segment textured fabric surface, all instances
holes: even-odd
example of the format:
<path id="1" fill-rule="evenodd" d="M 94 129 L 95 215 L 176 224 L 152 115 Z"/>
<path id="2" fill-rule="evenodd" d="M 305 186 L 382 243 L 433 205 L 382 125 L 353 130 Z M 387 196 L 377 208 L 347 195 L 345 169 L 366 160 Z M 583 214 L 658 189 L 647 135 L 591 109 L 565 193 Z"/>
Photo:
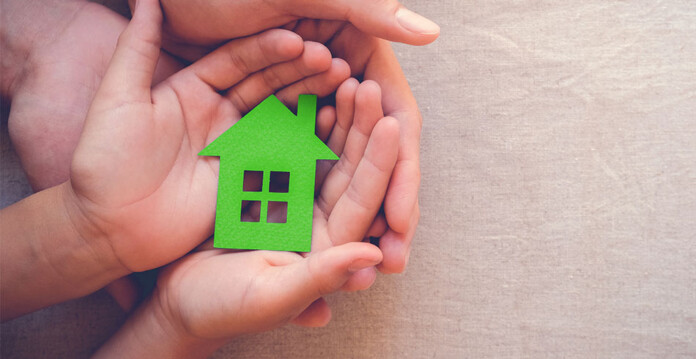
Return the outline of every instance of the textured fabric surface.
<path id="1" fill-rule="evenodd" d="M 423 113 L 421 219 L 406 274 L 379 277 L 371 291 L 330 296 L 335 318 L 325 329 L 287 327 L 273 332 L 239 338 L 217 352 L 215 358 L 373 358 L 548 357 L 587 358 L 696 357 L 696 1 L 521 1 L 403 0 L 408 7 L 437 21 L 442 27 L 441 39 L 425 48 L 394 46 Z M 123 316 L 105 293 L 50 308 L 2 325 L 2 357 L 84 357 L 121 324 Z M 2 129 L 2 205 L 6 205 L 30 193 Z"/>

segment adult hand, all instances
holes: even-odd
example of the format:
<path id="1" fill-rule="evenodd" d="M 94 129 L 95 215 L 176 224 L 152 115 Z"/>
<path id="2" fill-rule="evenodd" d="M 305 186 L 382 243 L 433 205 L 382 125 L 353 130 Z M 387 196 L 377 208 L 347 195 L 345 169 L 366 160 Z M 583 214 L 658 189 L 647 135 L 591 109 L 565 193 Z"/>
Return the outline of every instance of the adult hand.
<path id="1" fill-rule="evenodd" d="M 378 268 L 385 273 L 395 273 L 402 272 L 407 264 L 413 238 L 419 217 L 419 212 L 417 196 L 420 182 L 419 155 L 420 132 L 422 121 L 416 102 L 395 56 L 388 42 L 364 33 L 349 23 L 333 21 L 313 20 L 302 20 L 286 26 L 299 34 L 305 39 L 324 43 L 334 55 L 347 61 L 351 68 L 352 75 L 375 81 L 382 89 L 381 102 L 385 115 L 393 117 L 399 122 L 400 134 L 399 155 L 386 196 L 383 209 L 389 229 L 380 238 L 379 244 L 385 258 Z M 377 218 L 375 222 L 380 222 L 381 218 Z"/>
<path id="2" fill-rule="evenodd" d="M 326 325 L 331 317 L 330 308 L 321 297 L 341 289 L 352 291 L 369 288 L 375 278 L 374 266 L 382 260 L 382 253 L 369 243 L 359 243 L 379 208 L 396 161 L 398 149 L 398 125 L 393 118 L 382 118 L 379 87 L 370 81 L 359 85 L 353 78 L 345 82 L 338 91 L 336 113 L 322 112 L 319 122 L 319 134 L 334 129 L 326 140 L 333 151 L 341 155 L 326 175 L 315 202 L 311 253 L 300 255 L 295 253 L 267 251 L 234 251 L 211 248 L 211 240 L 197 250 L 169 266 L 160 274 L 154 294 L 97 354 L 97 358 L 120 357 L 206 357 L 228 339 L 242 334 L 270 330 L 291 321 L 300 325 L 313 327 Z M 269 212 L 269 218 L 279 214 Z"/>
<path id="3" fill-rule="evenodd" d="M 165 16 L 165 47 L 178 53 L 192 45 L 207 46 L 214 46 L 229 39 L 250 35 L 270 28 L 282 26 L 290 22 L 301 19 L 313 19 L 338 20 L 351 23 L 363 32 L 383 39 L 415 45 L 423 45 L 434 41 L 439 33 L 439 27 L 431 21 L 405 8 L 396 0 L 377 1 L 371 0 L 269 0 L 265 1 L 253 0 L 220 0 L 212 2 L 203 0 L 161 0 Z M 128 0 L 131 5 L 135 4 L 135 0 Z"/>
<path id="4" fill-rule="evenodd" d="M 180 257 L 199 244 L 212 233 L 215 206 L 219 160 L 198 156 L 198 152 L 238 120 L 241 115 L 272 93 L 289 103 L 304 91 L 326 96 L 349 76 L 349 69 L 343 60 L 332 60 L 325 46 L 305 41 L 290 31 L 277 29 L 230 42 L 151 89 L 152 79 L 159 53 L 161 14 L 155 0 L 140 0 L 132 21 L 119 39 L 119 44 L 88 113 L 82 136 L 74 155 L 68 191 L 73 218 L 86 239 L 98 249 L 107 248 L 127 271 L 140 271 L 160 266 Z"/>
<path id="5" fill-rule="evenodd" d="M 161 0 L 167 19 L 165 49 L 187 60 L 196 59 L 223 40 L 251 34 L 261 30 L 281 25 L 300 34 L 304 39 L 324 43 L 335 56 L 346 60 L 350 66 L 352 75 L 377 82 L 383 88 L 382 104 L 386 115 L 396 118 L 400 125 L 400 148 L 399 157 L 384 205 L 384 213 L 390 229 L 379 241 L 385 258 L 379 269 L 386 273 L 402 272 L 406 265 L 419 216 L 417 195 L 420 182 L 419 153 L 420 132 L 422 120 L 415 100 L 389 43 L 383 39 L 421 45 L 434 41 L 439 34 L 439 27 L 430 21 L 402 7 L 398 1 L 344 0 L 335 1 L 307 0 L 236 1 L 222 0 L 212 3 L 203 1 L 177 0 Z"/>
<path id="6" fill-rule="evenodd" d="M 9 129 L 14 148 L 18 154 L 30 184 L 36 192 L 57 185 L 67 180 L 73 153 L 81 134 L 84 119 L 112 55 L 119 35 L 129 23 L 126 19 L 101 5 L 85 1 L 41 1 L 5 0 L 3 4 L 4 20 L 2 26 L 3 34 L 3 95 L 11 100 L 11 110 L 9 118 Z M 161 55 L 153 80 L 155 84 L 179 70 L 182 66 L 168 55 Z"/>
<path id="7" fill-rule="evenodd" d="M 5 0 L 3 4 L 3 22 L 0 26 L 3 34 L 2 51 L 3 66 L 2 95 L 12 103 L 8 121 L 10 136 L 28 180 L 35 192 L 55 186 L 68 180 L 73 153 L 81 134 L 84 120 L 114 51 L 118 37 L 128 24 L 128 20 L 102 5 L 82 0 L 43 0 L 27 2 L 22 0 Z M 129 310 L 137 298 L 137 287 L 125 277 L 106 287 L 124 309 Z M 158 83 L 184 66 L 167 54 L 161 53 L 153 78 L 153 85 Z"/>

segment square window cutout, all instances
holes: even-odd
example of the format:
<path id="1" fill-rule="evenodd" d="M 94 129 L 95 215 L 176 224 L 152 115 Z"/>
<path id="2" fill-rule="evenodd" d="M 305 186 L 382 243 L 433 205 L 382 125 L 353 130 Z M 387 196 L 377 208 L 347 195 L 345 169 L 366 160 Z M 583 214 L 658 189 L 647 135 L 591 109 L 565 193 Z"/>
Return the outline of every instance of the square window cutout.
<path id="1" fill-rule="evenodd" d="M 287 211 L 288 203 L 286 202 L 268 201 L 268 210 L 267 223 L 287 223 Z"/>
<path id="2" fill-rule="evenodd" d="M 270 174 L 270 186 L 269 191 L 276 193 L 289 193 L 289 184 L 290 172 L 279 172 L 271 171 Z"/>
<path id="3" fill-rule="evenodd" d="M 260 213 L 261 201 L 249 201 L 243 200 L 241 210 L 241 222 L 260 222 Z"/>
<path id="4" fill-rule="evenodd" d="M 248 192 L 260 192 L 262 189 L 263 171 L 248 171 L 244 171 L 243 187 L 243 191 Z"/>

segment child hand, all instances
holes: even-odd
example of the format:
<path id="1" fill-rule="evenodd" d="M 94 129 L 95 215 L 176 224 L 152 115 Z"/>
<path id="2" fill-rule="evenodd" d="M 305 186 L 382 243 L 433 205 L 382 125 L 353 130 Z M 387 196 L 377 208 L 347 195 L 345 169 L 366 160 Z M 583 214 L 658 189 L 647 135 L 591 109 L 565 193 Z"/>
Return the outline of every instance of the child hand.
<path id="1" fill-rule="evenodd" d="M 391 47 L 384 39 L 422 46 L 433 41 L 439 36 L 439 26 L 406 9 L 396 0 L 379 1 L 361 0 L 337 0 L 333 1 L 311 0 L 248 1 L 226 0 L 216 2 L 216 6 L 209 6 L 209 2 L 197 0 L 162 0 L 166 15 L 166 26 L 170 41 L 165 47 L 170 51 L 190 60 L 198 58 L 205 48 L 229 39 L 255 33 L 261 30 L 280 26 L 300 34 L 304 39 L 323 43 L 338 57 L 346 60 L 350 66 L 352 75 L 376 81 L 382 88 L 384 94 L 382 105 L 386 114 L 399 120 L 401 137 L 399 158 L 385 200 L 381 222 L 388 222 L 388 228 L 379 243 L 385 257 L 379 269 L 385 273 L 403 272 L 408 261 L 412 241 L 419 218 L 418 191 L 420 182 L 419 145 L 422 120 L 417 104 Z"/>
<path id="2" fill-rule="evenodd" d="M 340 289 L 355 290 L 368 288 L 374 280 L 375 266 L 383 260 L 380 250 L 371 244 L 361 242 L 381 205 L 398 155 L 398 123 L 392 118 L 382 118 L 379 87 L 373 81 L 359 84 L 351 78 L 338 89 L 336 111 L 324 108 L 319 117 L 321 134 L 335 121 L 328 143 L 342 158 L 330 168 L 315 202 L 312 252 L 303 255 L 286 252 L 260 251 L 232 251 L 212 248 L 210 240 L 193 253 L 167 267 L 160 276 L 153 296 L 100 351 L 96 356 L 177 357 L 206 356 L 230 338 L 241 334 L 269 330 L 290 322 L 307 326 L 323 326 L 330 320 L 331 314 L 327 304 L 321 297 Z"/>
<path id="3" fill-rule="evenodd" d="M 265 97 L 279 90 L 277 96 L 282 99 L 297 99 L 298 93 L 308 91 L 321 95 L 329 95 L 350 73 L 344 61 L 331 59 L 328 51 L 317 43 L 305 43 L 296 35 L 286 30 L 271 30 L 258 35 L 230 42 L 151 89 L 150 85 L 159 52 L 161 12 L 155 0 L 141 0 L 133 19 L 123 34 L 106 74 L 88 113 L 82 137 L 75 152 L 68 191 L 73 217 L 83 237 L 92 242 L 95 248 L 107 250 L 106 258 L 114 258 L 128 271 L 139 271 L 163 265 L 183 255 L 212 234 L 219 163 L 217 159 L 199 157 L 197 153 Z"/>
<path id="4" fill-rule="evenodd" d="M 230 253 L 224 250 L 213 249 L 194 254 L 169 267 L 162 276 L 158 284 L 157 302 L 170 304 L 165 312 L 181 313 L 182 326 L 190 329 L 193 336 L 213 338 L 222 333 L 225 338 L 241 333 L 271 329 L 297 317 L 313 302 L 322 296 L 342 288 L 352 290 L 366 289 L 374 282 L 375 266 L 382 258 L 379 250 L 369 243 L 358 243 L 365 237 L 382 203 L 398 154 L 398 123 L 392 118 L 382 118 L 379 86 L 370 81 L 359 84 L 352 78 L 340 86 L 337 96 L 336 124 L 328 141 L 333 151 L 342 155 L 329 171 L 315 201 L 312 242 L 312 252 L 304 254 L 264 251 Z M 331 318 L 326 304 L 316 304 L 299 318 L 300 323 L 323 325 Z M 211 278 L 215 278 L 215 285 L 211 285 Z M 356 266 L 357 261 L 365 265 Z M 199 308 L 210 308 L 209 312 Z"/>

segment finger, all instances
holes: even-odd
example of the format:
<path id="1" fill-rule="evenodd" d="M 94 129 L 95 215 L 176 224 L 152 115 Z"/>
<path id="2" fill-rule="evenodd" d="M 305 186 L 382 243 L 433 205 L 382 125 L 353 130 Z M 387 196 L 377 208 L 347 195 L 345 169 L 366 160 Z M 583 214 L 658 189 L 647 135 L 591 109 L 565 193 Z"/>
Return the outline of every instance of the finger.
<path id="1" fill-rule="evenodd" d="M 180 72 L 180 76 L 194 75 L 202 81 L 218 91 L 224 90 L 238 83 L 250 74 L 274 64 L 291 60 L 299 56 L 303 50 L 303 40 L 296 34 L 287 30 L 277 29 L 272 29 L 257 35 L 232 41 L 224 45 Z"/>
<path id="2" fill-rule="evenodd" d="M 210 250 L 214 250 L 215 249 L 213 240 L 212 236 L 206 240 L 194 249 L 192 252 L 198 252 Z"/>
<path id="3" fill-rule="evenodd" d="M 246 113 L 276 91 L 302 79 L 328 70 L 331 66 L 332 62 L 331 53 L 324 45 L 314 42 L 305 42 L 302 54 L 296 59 L 271 66 L 261 71 L 256 72 L 228 90 L 226 96 L 241 113 Z"/>
<path id="4" fill-rule="evenodd" d="M 342 82 L 349 78 L 350 74 L 350 68 L 344 60 L 340 59 L 334 58 L 329 69 L 322 73 L 306 78 L 287 87 L 281 90 L 276 94 L 277 98 L 290 107 L 296 107 L 299 94 L 314 94 L 321 98 L 334 92 Z"/>
<path id="5" fill-rule="evenodd" d="M 241 216 L 241 222 L 259 222 L 260 219 L 261 203 L 260 201 L 243 201 L 242 205 L 243 205 Z"/>
<path id="6" fill-rule="evenodd" d="M 282 7 L 286 12 L 297 17 L 306 18 L 341 20 L 345 20 L 350 22 L 363 32 L 391 41 L 401 42 L 413 45 L 424 45 L 432 42 L 438 37 L 440 30 L 439 26 L 426 18 L 407 9 L 395 0 L 376 1 L 372 0 L 341 0 L 335 1 L 313 0 L 305 0 L 303 1 L 279 1 L 277 5 Z"/>
<path id="7" fill-rule="evenodd" d="M 384 255 L 384 261 L 377 267 L 379 271 L 386 274 L 397 273 L 403 273 L 409 260 L 411 249 L 411 242 L 414 235 L 420 213 L 417 206 L 411 217 L 411 225 L 407 231 L 403 233 L 396 232 L 390 229 L 380 238 L 379 246 Z"/>
<path id="8" fill-rule="evenodd" d="M 330 248 L 280 268 L 275 280 L 281 283 L 280 292 L 276 291 L 275 296 L 267 307 L 272 308 L 280 313 L 286 313 L 301 312 L 317 299 L 325 295 L 339 290 L 353 274 L 365 268 L 371 267 L 381 262 L 382 256 L 380 249 L 368 243 L 349 243 L 344 245 Z"/>
<path id="9" fill-rule="evenodd" d="M 355 96 L 360 83 L 354 78 L 349 78 L 340 85 L 336 94 L 336 110 L 337 122 L 327 143 L 330 149 L 335 153 L 340 156 L 342 155 L 346 140 L 353 121 L 355 105 Z"/>
<path id="10" fill-rule="evenodd" d="M 336 122 L 336 110 L 333 106 L 325 106 L 320 109 L 317 115 L 317 121 L 316 134 L 323 142 L 327 142 L 328 138 L 331 133 L 334 126 Z"/>
<path id="11" fill-rule="evenodd" d="M 366 237 L 378 238 L 385 234 L 388 228 L 387 226 L 387 222 L 383 213 L 379 212 L 372 223 L 369 228 L 366 234 Z"/>
<path id="12" fill-rule="evenodd" d="M 139 292 L 138 288 L 132 279 L 127 276 L 114 280 L 105 287 L 106 291 L 122 309 L 126 313 L 130 312 L 135 306 L 138 299 Z"/>
<path id="13" fill-rule="evenodd" d="M 383 116 L 380 100 L 380 90 L 378 85 L 372 81 L 366 81 L 358 86 L 355 95 L 355 106 L 353 123 L 350 129 L 340 158 L 328 175 L 320 194 L 318 201 L 324 213 L 330 213 L 338 200 L 343 194 L 348 186 L 359 163 L 364 153 L 374 126 Z M 344 113 L 349 111 L 343 108 Z"/>
<path id="14" fill-rule="evenodd" d="M 419 143 L 422 119 L 419 112 L 417 104 L 411 92 L 407 81 L 389 44 L 384 41 L 380 41 L 377 47 L 370 57 L 365 69 L 365 78 L 374 80 L 379 83 L 382 89 L 382 103 L 385 113 L 399 120 L 400 126 L 400 143 L 399 156 L 385 201 L 385 211 L 390 228 L 401 233 L 407 232 L 410 227 L 410 221 L 417 208 L 417 198 L 420 181 L 419 160 Z M 351 66 L 360 66 L 360 64 L 351 64 Z"/>
<path id="15" fill-rule="evenodd" d="M 417 195 L 420 182 L 420 170 L 418 164 L 418 160 L 407 159 L 400 155 L 400 157 L 397 161 L 385 200 L 384 206 L 388 224 L 393 230 L 403 233 L 407 231 L 411 226 L 412 215 L 417 209 Z"/>
<path id="16" fill-rule="evenodd" d="M 158 0 L 140 0 L 136 5 L 133 18 L 120 36 L 113 56 L 102 81 L 99 92 L 113 101 L 126 102 L 151 102 L 150 91 L 153 76 L 160 53 L 162 14 Z"/>
<path id="17" fill-rule="evenodd" d="M 317 123 L 316 134 L 323 142 L 327 142 L 329 136 L 336 124 L 336 109 L 332 106 L 325 106 L 317 113 Z M 334 165 L 335 161 L 319 160 L 317 163 L 315 181 L 315 188 L 321 188 L 326 176 Z"/>
<path id="18" fill-rule="evenodd" d="M 309 327 L 322 327 L 328 324 L 331 318 L 331 310 L 327 303 L 323 298 L 320 298 L 315 301 L 297 317 L 292 320 L 292 323 L 300 326 Z"/>
<path id="19" fill-rule="evenodd" d="M 398 123 L 394 118 L 386 117 L 375 126 L 364 154 L 347 189 L 340 197 L 330 214 L 327 225 L 328 233 L 333 245 L 362 240 L 380 208 L 397 158 L 399 132 Z"/>
<path id="20" fill-rule="evenodd" d="M 377 275 L 377 271 L 375 267 L 368 267 L 357 272 L 352 275 L 341 288 L 342 291 L 351 292 L 359 291 L 367 289 L 373 285 L 376 279 Z"/>

